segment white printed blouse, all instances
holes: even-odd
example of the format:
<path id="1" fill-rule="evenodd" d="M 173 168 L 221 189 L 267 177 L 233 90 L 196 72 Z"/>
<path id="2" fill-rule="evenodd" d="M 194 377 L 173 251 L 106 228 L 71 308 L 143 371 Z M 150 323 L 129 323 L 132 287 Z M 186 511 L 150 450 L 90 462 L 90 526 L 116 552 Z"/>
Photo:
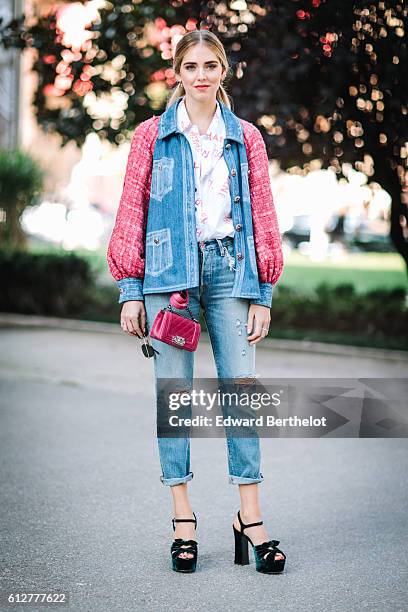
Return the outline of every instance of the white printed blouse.
<path id="1" fill-rule="evenodd" d="M 217 238 L 219 239 L 229 236 L 233 237 L 235 232 L 231 215 L 231 202 L 229 186 L 229 171 L 223 155 L 224 141 L 226 133 L 224 122 L 218 100 L 215 113 L 206 134 L 201 135 L 198 126 L 192 123 L 189 117 L 183 96 L 177 110 L 177 126 L 185 135 L 189 141 L 193 155 L 194 167 L 195 191 L 196 233 L 197 241 L 202 242 Z"/>

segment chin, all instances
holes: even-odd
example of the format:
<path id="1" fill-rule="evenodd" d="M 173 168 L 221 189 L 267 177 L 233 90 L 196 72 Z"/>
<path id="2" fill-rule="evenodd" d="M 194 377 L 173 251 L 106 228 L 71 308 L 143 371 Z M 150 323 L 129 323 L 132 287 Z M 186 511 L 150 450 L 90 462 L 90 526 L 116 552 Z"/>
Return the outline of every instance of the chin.
<path id="1" fill-rule="evenodd" d="M 212 94 L 212 92 L 211 88 L 206 89 L 208 90 L 203 91 L 195 90 L 197 89 L 193 88 L 193 92 L 198 98 L 204 96 L 202 95 L 207 95 L 207 96 Z"/>

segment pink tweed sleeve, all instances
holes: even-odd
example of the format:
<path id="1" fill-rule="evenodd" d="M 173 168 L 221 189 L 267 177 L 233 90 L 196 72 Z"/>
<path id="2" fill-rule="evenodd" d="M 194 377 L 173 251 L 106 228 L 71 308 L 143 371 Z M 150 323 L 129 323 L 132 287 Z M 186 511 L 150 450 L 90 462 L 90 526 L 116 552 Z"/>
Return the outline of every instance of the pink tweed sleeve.
<path id="1" fill-rule="evenodd" d="M 158 131 L 157 118 L 155 116 L 139 124 L 134 132 L 129 153 L 123 187 L 115 222 L 107 249 L 107 261 L 111 274 L 116 281 L 126 278 L 143 278 L 145 261 L 144 251 L 145 247 L 144 243 L 151 182 L 153 151 L 153 145 Z"/>
<path id="2" fill-rule="evenodd" d="M 251 203 L 255 248 L 260 283 L 269 283 L 276 284 L 283 270 L 282 241 L 272 194 L 268 168 L 269 166 L 267 153 L 264 141 L 258 128 L 249 122 L 241 119 L 244 129 L 244 140 L 247 152 L 249 175 L 248 177 Z"/>

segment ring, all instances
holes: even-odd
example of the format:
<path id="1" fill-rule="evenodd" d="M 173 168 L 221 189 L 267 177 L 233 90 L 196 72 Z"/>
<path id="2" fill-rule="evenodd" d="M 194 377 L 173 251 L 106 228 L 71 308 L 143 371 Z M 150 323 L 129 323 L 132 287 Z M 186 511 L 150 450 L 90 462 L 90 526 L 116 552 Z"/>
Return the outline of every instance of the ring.
<path id="1" fill-rule="evenodd" d="M 269 328 L 262 328 L 262 330 L 267 331 L 269 331 Z"/>

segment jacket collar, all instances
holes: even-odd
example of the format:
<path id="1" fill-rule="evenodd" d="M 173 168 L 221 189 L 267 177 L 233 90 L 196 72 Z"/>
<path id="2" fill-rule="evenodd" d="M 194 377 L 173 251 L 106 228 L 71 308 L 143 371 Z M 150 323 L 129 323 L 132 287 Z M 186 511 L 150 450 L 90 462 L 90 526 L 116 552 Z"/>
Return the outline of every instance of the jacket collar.
<path id="1" fill-rule="evenodd" d="M 242 126 L 237 116 L 224 104 L 218 100 L 221 110 L 225 125 L 226 133 L 226 139 L 235 140 L 244 145 Z M 177 108 L 182 98 L 178 98 L 161 116 L 159 121 L 158 134 L 157 138 L 162 139 L 174 132 L 180 132 L 177 126 Z"/>

